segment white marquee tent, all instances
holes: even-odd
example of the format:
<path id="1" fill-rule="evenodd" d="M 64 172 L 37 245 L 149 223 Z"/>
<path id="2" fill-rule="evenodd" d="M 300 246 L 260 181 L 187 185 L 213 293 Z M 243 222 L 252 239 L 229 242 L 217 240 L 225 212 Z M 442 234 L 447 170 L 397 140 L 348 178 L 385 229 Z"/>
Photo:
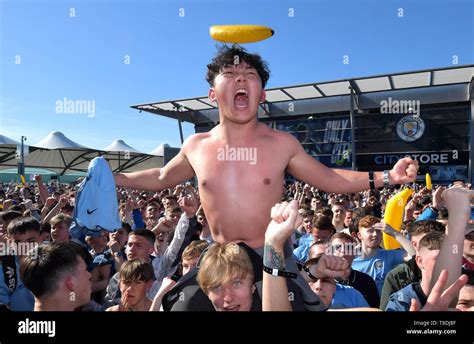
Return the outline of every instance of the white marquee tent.
<path id="1" fill-rule="evenodd" d="M 163 157 L 164 155 L 164 151 L 165 147 L 169 148 L 171 146 L 165 142 L 157 147 L 149 153 L 150 155 L 159 156 Z"/>
<path id="2" fill-rule="evenodd" d="M 91 148 L 73 141 L 60 132 L 53 132 L 34 145 L 29 146 L 29 153 L 25 158 L 25 166 L 35 168 L 43 168 L 61 175 L 66 173 L 81 172 L 86 172 L 90 161 L 97 156 L 103 156 L 108 160 L 112 170 L 115 172 L 132 172 L 150 168 L 163 166 L 163 157 L 143 153 L 125 143 L 123 140 L 116 140 L 102 150 Z M 16 167 L 20 160 L 16 158 L 16 153 L 18 142 L 0 134 L 0 170 Z"/>

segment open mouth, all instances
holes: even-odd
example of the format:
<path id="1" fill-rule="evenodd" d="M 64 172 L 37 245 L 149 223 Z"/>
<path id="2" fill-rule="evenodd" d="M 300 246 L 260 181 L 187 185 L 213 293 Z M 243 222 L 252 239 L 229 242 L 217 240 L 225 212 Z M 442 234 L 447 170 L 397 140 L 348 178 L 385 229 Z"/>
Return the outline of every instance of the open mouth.
<path id="1" fill-rule="evenodd" d="M 248 94 L 247 90 L 243 88 L 240 88 L 236 90 L 236 91 L 234 99 L 234 104 L 236 108 L 244 108 L 248 107 L 249 100 L 248 98 Z"/>

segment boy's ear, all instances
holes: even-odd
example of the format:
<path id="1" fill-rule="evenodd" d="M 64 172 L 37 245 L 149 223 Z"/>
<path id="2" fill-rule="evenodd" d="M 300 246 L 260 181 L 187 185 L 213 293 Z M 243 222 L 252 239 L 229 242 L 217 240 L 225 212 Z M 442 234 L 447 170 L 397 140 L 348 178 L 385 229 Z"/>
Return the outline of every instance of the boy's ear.
<path id="1" fill-rule="evenodd" d="M 146 290 L 148 293 L 149 289 L 150 291 L 153 285 L 153 280 L 151 280 L 147 282 L 146 285 Z"/>
<path id="2" fill-rule="evenodd" d="M 210 88 L 208 93 L 208 97 L 211 102 L 215 102 L 217 101 L 216 96 L 216 94 L 214 88 Z"/>
<path id="3" fill-rule="evenodd" d="M 65 279 L 65 283 L 68 289 L 72 291 L 74 291 L 74 284 L 73 277 L 71 276 L 67 276 Z"/>
<path id="4" fill-rule="evenodd" d="M 415 260 L 417 265 L 420 269 L 421 271 L 423 268 L 423 260 L 421 256 L 420 255 L 416 255 L 415 258 Z"/>
<path id="5" fill-rule="evenodd" d="M 262 94 L 261 97 L 260 102 L 263 102 L 261 103 L 265 102 L 266 98 L 266 94 L 265 90 L 262 90 Z"/>

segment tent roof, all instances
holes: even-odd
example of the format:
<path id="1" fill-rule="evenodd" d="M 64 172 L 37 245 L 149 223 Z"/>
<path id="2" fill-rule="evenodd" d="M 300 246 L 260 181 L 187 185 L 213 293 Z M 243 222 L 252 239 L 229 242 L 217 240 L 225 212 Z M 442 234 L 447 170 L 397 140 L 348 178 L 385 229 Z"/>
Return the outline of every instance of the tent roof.
<path id="1" fill-rule="evenodd" d="M 88 149 L 88 148 L 75 142 L 68 138 L 62 133 L 58 131 L 52 132 L 46 137 L 33 146 L 46 149 Z"/>
<path id="2" fill-rule="evenodd" d="M 136 149 L 130 146 L 122 140 L 120 139 L 116 139 L 109 145 L 105 148 L 104 147 L 104 151 L 111 152 L 131 152 L 135 153 L 144 154 L 143 153 Z"/>
<path id="3" fill-rule="evenodd" d="M 149 154 L 145 154 L 130 146 L 122 140 L 116 140 L 103 150 L 99 150 L 88 148 L 67 138 L 62 132 L 53 132 L 40 141 L 35 145 L 29 146 L 29 154 L 25 156 L 25 166 L 31 168 L 43 168 L 58 174 L 63 175 L 69 173 L 86 172 L 90 161 L 97 156 L 102 155 L 109 163 L 113 172 L 132 172 L 157 167 L 163 167 L 163 157 Z M 0 143 L 0 169 L 16 168 L 20 161 L 16 157 L 16 144 Z M 0 135 L 0 139 L 10 143 L 12 140 Z"/>
<path id="4" fill-rule="evenodd" d="M 166 143 L 163 143 L 157 147 L 152 151 L 150 153 L 151 155 L 160 156 L 164 156 L 164 147 L 170 147 L 170 145 Z"/>
<path id="5" fill-rule="evenodd" d="M 3 135 L 0 135 L 0 144 L 3 145 L 3 144 L 7 145 L 16 145 L 21 143 L 19 142 L 14 140 L 7 137 Z"/>

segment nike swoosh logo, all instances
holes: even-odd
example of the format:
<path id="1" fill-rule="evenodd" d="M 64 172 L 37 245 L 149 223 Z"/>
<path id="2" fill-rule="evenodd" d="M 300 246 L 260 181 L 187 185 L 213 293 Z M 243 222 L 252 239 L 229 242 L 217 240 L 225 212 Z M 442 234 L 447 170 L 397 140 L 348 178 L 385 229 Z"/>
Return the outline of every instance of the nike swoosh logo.
<path id="1" fill-rule="evenodd" d="M 93 210 L 91 210 L 87 209 L 87 214 L 89 214 L 89 215 L 93 213 L 93 212 L 97 210 L 97 208 Z"/>

